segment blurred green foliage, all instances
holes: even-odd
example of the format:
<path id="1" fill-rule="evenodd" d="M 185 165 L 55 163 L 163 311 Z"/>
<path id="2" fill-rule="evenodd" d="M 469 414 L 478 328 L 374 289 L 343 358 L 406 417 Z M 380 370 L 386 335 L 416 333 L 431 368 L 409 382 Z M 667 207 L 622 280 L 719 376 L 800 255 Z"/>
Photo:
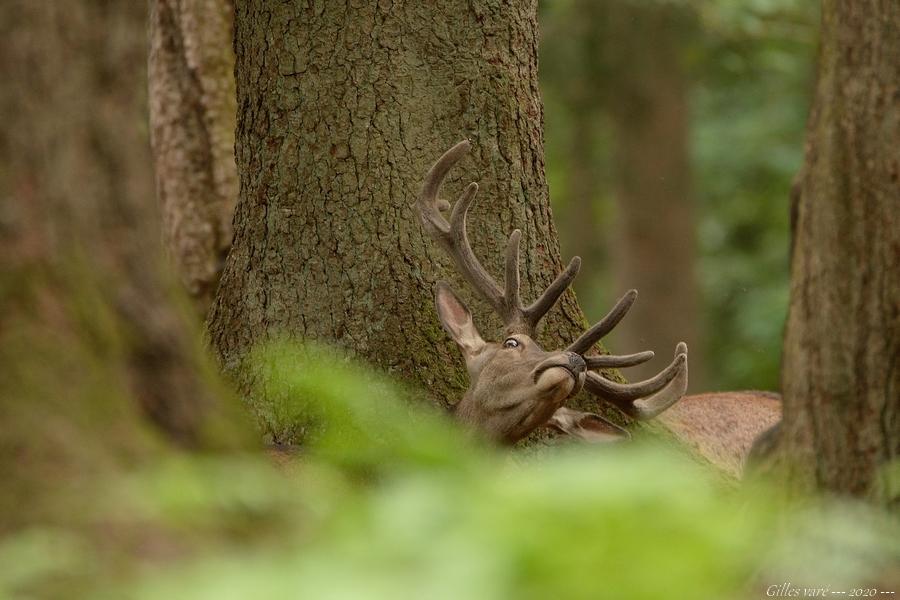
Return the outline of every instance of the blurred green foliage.
<path id="1" fill-rule="evenodd" d="M 615 2 L 682 7 L 672 26 L 684 28 L 681 51 L 689 79 L 691 112 L 690 141 L 698 252 L 698 272 L 708 389 L 779 389 L 781 340 L 788 299 L 789 236 L 789 200 L 791 183 L 802 163 L 804 128 L 811 99 L 819 4 L 800 0 L 719 0 L 700 2 L 649 0 L 611 0 Z M 595 146 L 589 150 L 599 188 L 592 199 L 597 220 L 607 228 L 597 236 L 614 238 L 612 165 L 615 159 L 606 103 L 617 91 L 615 69 L 629 68 L 627 64 L 610 64 L 602 49 L 616 44 L 617 29 L 602 28 L 602 7 L 611 3 L 572 0 L 541 4 L 542 38 L 541 72 L 546 121 L 547 166 L 554 211 L 560 216 L 561 239 L 565 247 L 572 199 L 568 188 L 569 150 L 576 127 L 585 127 L 585 113 L 589 113 Z M 583 285 L 579 299 L 590 313 L 601 314 L 620 290 L 611 289 L 612 265 L 601 258 L 580 276 L 591 281 Z"/>
<path id="2" fill-rule="evenodd" d="M 701 251 L 699 269 L 705 305 L 708 359 L 722 389 L 749 388 L 778 389 L 781 340 L 788 298 L 789 236 L 789 204 L 791 182 L 802 166 L 803 138 L 811 97 L 818 18 L 817 4 L 792 0 L 781 2 L 756 0 L 748 3 L 722 2 L 715 11 L 708 4 L 701 14 L 705 32 L 695 68 L 693 143 L 695 177 L 699 204 L 698 237 Z"/>
<path id="3" fill-rule="evenodd" d="M 900 552 L 898 524 L 860 507 L 808 501 L 789 503 L 759 482 L 736 487 L 675 451 L 647 443 L 617 446 L 549 446 L 526 457 L 483 446 L 442 417 L 403 400 L 405 393 L 381 377 L 328 350 L 279 343 L 256 354 L 267 386 L 281 390 L 282 414 L 300 416 L 315 432 L 310 445 L 280 468 L 261 454 L 175 455 L 134 469 L 89 492 L 93 510 L 79 517 L 77 526 L 50 525 L 7 536 L 0 544 L 0 596 L 163 599 L 296 598 L 609 598 L 624 599 L 761 597 L 766 587 L 789 581 L 798 586 L 888 585 L 896 581 Z"/>

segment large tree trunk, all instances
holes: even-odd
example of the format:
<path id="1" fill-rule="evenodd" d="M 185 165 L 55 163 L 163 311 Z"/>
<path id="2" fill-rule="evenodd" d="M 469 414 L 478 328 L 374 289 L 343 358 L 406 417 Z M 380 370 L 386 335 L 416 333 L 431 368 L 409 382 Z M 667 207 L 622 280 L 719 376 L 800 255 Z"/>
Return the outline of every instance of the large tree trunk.
<path id="1" fill-rule="evenodd" d="M 229 438 L 230 421 L 214 419 L 221 397 L 211 391 L 191 318 L 185 318 L 173 286 L 162 267 L 145 122 L 145 6 L 139 3 L 86 0 L 64 4 L 18 0 L 0 4 L 0 69 L 14 85 L 0 85 L 0 111 L 5 124 L 0 130 L 0 216 L 0 305 L 0 421 L 0 479 L 4 482 L 0 505 L 0 528 L 51 514 L 61 518 L 76 518 L 87 485 L 112 466 L 127 464 L 167 446 L 211 446 Z"/>
<path id="2" fill-rule="evenodd" d="M 432 283 L 444 276 L 471 298 L 444 256 L 426 236 L 411 207 L 428 166 L 460 138 L 469 137 L 475 145 L 471 154 L 450 175 L 445 195 L 452 200 L 470 180 L 481 182 L 480 199 L 470 215 L 470 238 L 486 265 L 499 275 L 506 238 L 515 226 L 524 230 L 522 293 L 532 299 L 562 269 L 544 175 L 541 103 L 537 83 L 535 2 L 503 4 L 487 0 L 448 3 L 360 4 L 246 1 L 236 3 L 236 33 L 238 114 L 237 159 L 242 188 L 235 219 L 235 240 L 209 320 L 210 337 L 226 368 L 245 387 L 249 380 L 241 367 L 250 347 L 282 333 L 335 342 L 376 364 L 428 389 L 439 402 L 450 403 L 461 397 L 465 383 L 461 361 L 438 323 L 432 300 Z M 572 339 L 584 324 L 573 294 L 568 293 L 546 321 L 542 341 L 553 346 Z M 496 324 L 476 300 L 477 320 L 488 335 L 496 333 Z"/>
<path id="3" fill-rule="evenodd" d="M 613 237 L 612 261 L 619 289 L 636 288 L 641 294 L 628 319 L 616 330 L 617 347 L 628 351 L 649 348 L 665 356 L 680 341 L 686 341 L 692 350 L 691 375 L 693 389 L 702 386 L 702 376 L 697 282 L 693 275 L 695 248 L 694 214 L 690 182 L 689 133 L 689 111 L 681 43 L 686 17 L 683 7 L 641 5 L 631 2 L 615 2 L 606 10 L 610 20 L 607 46 L 611 63 L 612 78 L 609 99 L 615 142 L 613 153 L 616 204 L 618 209 L 617 235 Z M 628 371 L 632 376 L 642 378 L 653 375 L 655 365 L 651 362 Z"/>
<path id="4" fill-rule="evenodd" d="M 231 222 L 238 191 L 238 181 L 234 158 L 235 94 L 232 36 L 233 8 L 230 0 L 150 0 L 149 96 L 151 135 L 159 201 L 163 218 L 163 230 L 169 252 L 186 288 L 204 314 L 211 302 L 232 238 Z"/>
<path id="5" fill-rule="evenodd" d="M 879 484 L 879 467 L 900 457 L 900 183 L 900 4 L 890 0 L 853 2 L 824 1 L 817 88 L 808 129 L 806 161 L 798 181 L 792 210 L 793 232 L 791 299 L 785 337 L 782 382 L 785 416 L 775 446 L 775 457 L 788 465 L 788 472 L 794 483 L 857 495 L 875 494 L 882 503 L 898 503 L 896 487 L 891 494 Z"/>

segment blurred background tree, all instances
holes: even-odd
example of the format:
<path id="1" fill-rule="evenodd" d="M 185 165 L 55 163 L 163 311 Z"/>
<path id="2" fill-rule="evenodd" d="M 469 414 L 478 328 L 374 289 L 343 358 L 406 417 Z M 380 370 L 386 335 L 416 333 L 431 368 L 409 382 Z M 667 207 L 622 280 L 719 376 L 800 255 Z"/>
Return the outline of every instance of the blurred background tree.
<path id="1" fill-rule="evenodd" d="M 811 80 L 818 29 L 817 4 L 804 2 L 703 2 L 567 1 L 540 4 L 543 30 L 541 73 L 546 119 L 548 180 L 564 253 L 579 253 L 590 259 L 576 291 L 589 317 L 630 286 L 643 292 L 635 308 L 645 306 L 651 314 L 626 321 L 635 328 L 652 322 L 653 331 L 631 329 L 625 339 L 611 338 L 615 348 L 664 329 L 667 336 L 696 338 L 692 355 L 692 393 L 708 389 L 778 389 L 781 340 L 788 296 L 788 199 L 792 178 L 801 165 L 804 127 L 811 94 Z M 639 213 L 651 224 L 637 228 L 655 239 L 627 238 Z M 664 350 L 668 340 L 652 343 L 654 351 Z M 641 257 L 637 264 L 622 257 Z M 645 150 L 634 148 L 644 138 Z"/>
<path id="2" fill-rule="evenodd" d="M 694 209 L 690 190 L 688 86 L 684 48 L 695 19 L 694 11 L 667 3 L 578 1 L 570 4 L 570 14 L 549 22 L 543 51 L 555 62 L 575 66 L 550 70 L 545 77 L 558 86 L 573 120 L 567 155 L 562 161 L 572 208 L 562 213 L 562 233 L 575 253 L 585 251 L 592 260 L 609 255 L 608 286 L 617 295 L 632 287 L 640 291 L 640 300 L 616 333 L 617 343 L 626 348 L 650 348 L 660 353 L 684 340 L 692 350 L 691 379 L 694 389 L 702 388 L 704 379 L 694 253 L 695 240 Z M 593 278 L 580 282 L 580 298 L 589 306 L 598 302 L 596 272 Z M 654 366 L 647 363 L 628 372 L 634 378 L 652 377 Z M 606 186 L 606 197 L 615 200 L 611 210 L 598 210 Z M 605 131 L 596 131 L 598 118 L 604 118 Z M 605 159 L 594 147 L 608 145 Z M 609 173 L 607 181 L 596 178 L 601 169 Z M 594 164 L 602 159 L 609 163 L 604 167 Z M 585 271 L 591 276 L 593 260 Z"/>
<path id="3" fill-rule="evenodd" d="M 239 413 L 229 391 L 222 385 L 203 352 L 196 320 L 185 313 L 186 304 L 163 259 L 146 124 L 146 7 L 142 4 L 86 0 L 66 6 L 22 0 L 4 3 L 0 9 L 0 69 L 14 84 L 0 87 L 0 113 L 8 118 L 0 133 L 0 306 L 0 451 L 0 475 L 5 483 L 0 498 L 0 530 L 42 519 L 74 521 L 101 476 L 153 459 L 174 448 L 227 447 L 240 442 L 248 420 Z"/>

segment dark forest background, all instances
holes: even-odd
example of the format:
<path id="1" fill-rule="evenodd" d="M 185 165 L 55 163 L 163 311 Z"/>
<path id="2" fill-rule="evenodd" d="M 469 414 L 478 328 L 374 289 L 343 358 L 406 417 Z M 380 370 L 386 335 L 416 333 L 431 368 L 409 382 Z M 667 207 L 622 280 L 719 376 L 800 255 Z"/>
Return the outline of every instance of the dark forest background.
<path id="1" fill-rule="evenodd" d="M 588 259 L 575 288 L 588 316 L 598 317 L 629 286 L 641 291 L 636 317 L 625 321 L 615 336 L 645 341 L 640 347 L 668 348 L 676 336 L 693 330 L 691 392 L 732 389 L 778 390 L 783 327 L 788 305 L 789 198 L 792 180 L 802 165 L 804 130 L 811 100 L 819 20 L 816 2 L 615 3 L 576 0 L 541 3 L 541 78 L 546 120 L 547 173 L 564 255 L 579 254 Z M 646 213 L 645 235 L 629 235 L 625 228 L 638 219 L 637 210 Z M 657 186 L 641 185 L 640 178 L 658 180 Z"/>

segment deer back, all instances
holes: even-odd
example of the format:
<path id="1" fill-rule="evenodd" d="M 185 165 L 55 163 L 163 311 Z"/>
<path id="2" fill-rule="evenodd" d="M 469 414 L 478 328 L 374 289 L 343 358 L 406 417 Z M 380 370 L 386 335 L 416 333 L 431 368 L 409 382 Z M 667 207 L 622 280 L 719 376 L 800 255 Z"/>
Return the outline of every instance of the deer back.
<path id="1" fill-rule="evenodd" d="M 780 396 L 774 393 L 758 391 L 741 391 L 737 392 L 716 392 L 685 396 L 657 419 L 677 438 L 715 466 L 736 477 L 741 475 L 754 442 L 764 433 L 776 425 L 781 420 L 782 408 Z"/>

